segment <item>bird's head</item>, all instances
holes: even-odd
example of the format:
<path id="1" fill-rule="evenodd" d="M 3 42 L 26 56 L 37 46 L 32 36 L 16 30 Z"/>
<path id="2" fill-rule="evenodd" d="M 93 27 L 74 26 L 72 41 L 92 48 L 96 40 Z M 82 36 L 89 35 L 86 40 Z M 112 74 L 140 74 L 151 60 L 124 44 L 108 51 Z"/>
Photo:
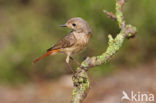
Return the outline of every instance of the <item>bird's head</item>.
<path id="1" fill-rule="evenodd" d="M 76 18 L 72 18 L 68 20 L 65 24 L 61 25 L 61 27 L 66 27 L 78 32 L 91 32 L 91 29 L 89 25 L 86 21 L 79 17 L 74 17 Z"/>

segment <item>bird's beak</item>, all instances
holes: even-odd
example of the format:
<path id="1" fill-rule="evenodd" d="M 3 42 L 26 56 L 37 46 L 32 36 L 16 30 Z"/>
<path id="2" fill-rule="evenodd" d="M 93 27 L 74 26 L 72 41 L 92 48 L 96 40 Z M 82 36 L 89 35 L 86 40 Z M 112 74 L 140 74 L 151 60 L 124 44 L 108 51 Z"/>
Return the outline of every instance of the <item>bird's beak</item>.
<path id="1" fill-rule="evenodd" d="M 61 27 L 67 27 L 67 25 L 65 24 L 61 25 L 59 26 Z"/>

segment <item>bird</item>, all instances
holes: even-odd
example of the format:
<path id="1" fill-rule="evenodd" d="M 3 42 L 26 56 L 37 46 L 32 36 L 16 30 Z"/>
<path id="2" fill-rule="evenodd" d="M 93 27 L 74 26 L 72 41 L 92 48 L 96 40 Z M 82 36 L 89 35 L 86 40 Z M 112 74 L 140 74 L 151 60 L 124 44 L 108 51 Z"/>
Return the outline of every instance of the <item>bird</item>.
<path id="1" fill-rule="evenodd" d="M 62 25 L 59 26 L 64 27 L 66 27 L 70 29 L 71 29 L 70 33 L 68 34 L 63 38 L 57 42 L 53 46 L 49 48 L 45 54 L 34 60 L 33 59 L 33 63 L 35 63 L 48 56 L 54 54 L 58 53 L 62 53 L 66 54 L 66 63 L 69 69 L 73 71 L 73 70 L 69 62 L 70 62 L 70 59 L 74 60 L 77 64 L 79 64 L 76 60 L 72 58 L 72 55 L 77 54 L 82 51 L 86 48 L 89 42 L 92 35 L 92 31 L 90 26 L 85 20 L 80 17 L 76 17 L 72 18 L 66 21 L 66 23 Z"/>

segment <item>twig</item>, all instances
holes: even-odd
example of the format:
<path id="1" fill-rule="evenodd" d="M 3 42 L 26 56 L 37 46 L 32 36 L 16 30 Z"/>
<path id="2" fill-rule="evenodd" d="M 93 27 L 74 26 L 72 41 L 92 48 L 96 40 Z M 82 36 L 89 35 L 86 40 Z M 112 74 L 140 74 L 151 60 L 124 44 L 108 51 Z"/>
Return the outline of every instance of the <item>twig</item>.
<path id="1" fill-rule="evenodd" d="M 121 30 L 119 34 L 113 39 L 111 35 L 108 35 L 109 41 L 108 43 L 109 45 L 105 52 L 98 56 L 88 57 L 81 63 L 81 66 L 76 69 L 76 73 L 73 77 L 74 88 L 72 96 L 72 100 L 71 103 L 82 103 L 86 97 L 89 91 L 90 86 L 88 77 L 87 72 L 89 69 L 89 68 L 106 63 L 110 61 L 113 55 L 115 55 L 118 50 L 119 50 L 122 45 L 125 38 L 130 38 L 134 37 L 136 32 L 136 28 L 134 26 L 127 24 L 125 24 L 124 17 L 123 18 L 122 8 L 125 2 L 125 0 L 116 0 L 116 11 L 115 15 L 106 11 L 105 12 L 109 17 L 117 20 L 119 27 Z"/>
<path id="2" fill-rule="evenodd" d="M 109 18 L 113 19 L 115 22 L 117 20 L 116 16 L 111 12 L 109 12 L 106 10 L 104 10 L 104 12 L 107 16 Z"/>

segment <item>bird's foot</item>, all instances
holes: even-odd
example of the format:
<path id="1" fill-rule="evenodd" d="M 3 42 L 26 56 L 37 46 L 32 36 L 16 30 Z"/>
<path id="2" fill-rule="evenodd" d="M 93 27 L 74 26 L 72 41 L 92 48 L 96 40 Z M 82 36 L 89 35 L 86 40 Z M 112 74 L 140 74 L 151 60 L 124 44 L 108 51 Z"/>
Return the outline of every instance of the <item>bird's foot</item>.
<path id="1" fill-rule="evenodd" d="M 79 67 L 81 65 L 77 60 L 70 56 L 70 59 L 75 62 L 75 65 L 76 63 Z"/>

